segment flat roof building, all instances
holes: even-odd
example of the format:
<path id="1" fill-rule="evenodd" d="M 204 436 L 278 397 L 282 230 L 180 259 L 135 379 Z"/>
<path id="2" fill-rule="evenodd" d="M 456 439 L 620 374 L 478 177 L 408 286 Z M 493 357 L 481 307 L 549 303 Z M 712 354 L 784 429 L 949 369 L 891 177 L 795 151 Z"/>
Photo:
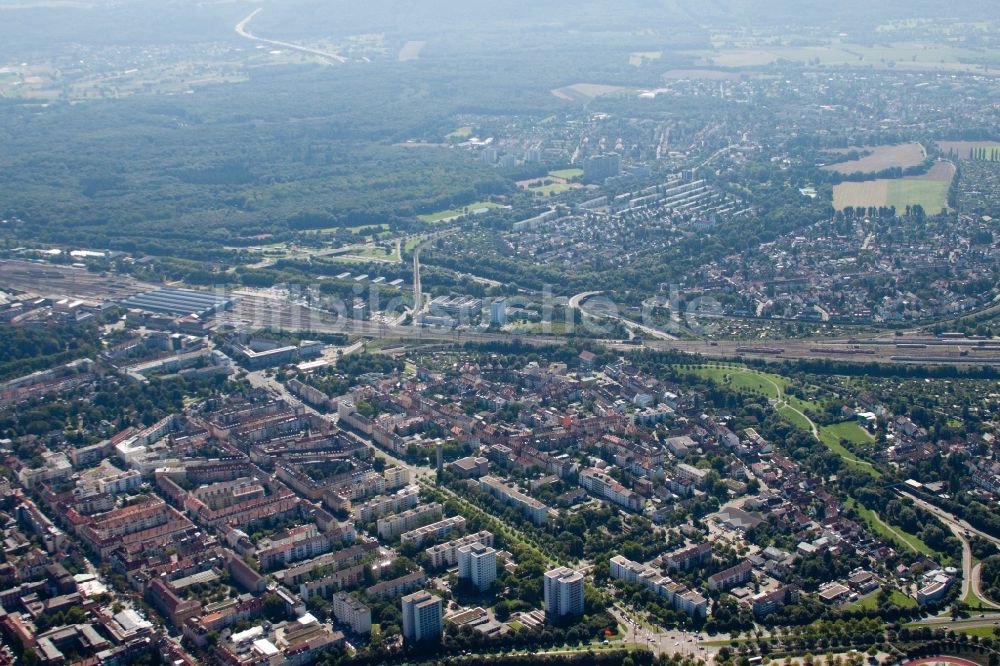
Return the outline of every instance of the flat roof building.
<path id="1" fill-rule="evenodd" d="M 419 591 L 402 597 L 402 626 L 404 639 L 410 642 L 418 642 L 437 639 L 441 636 L 443 628 L 442 619 L 442 599 L 425 591 Z"/>
<path id="2" fill-rule="evenodd" d="M 193 315 L 202 318 L 229 308 L 234 304 L 235 300 L 219 294 L 172 287 L 167 287 L 137 294 L 120 301 L 120 305 L 126 308 L 179 316 Z"/>
<path id="3" fill-rule="evenodd" d="M 496 579 L 496 550 L 477 541 L 457 548 L 458 560 L 458 574 L 460 580 L 467 580 L 479 590 L 483 591 L 489 589 Z"/>
<path id="4" fill-rule="evenodd" d="M 551 620 L 567 615 L 582 615 L 584 608 L 584 579 L 583 574 L 565 567 L 560 567 L 549 571 L 544 574 L 544 610 L 547 617 Z"/>

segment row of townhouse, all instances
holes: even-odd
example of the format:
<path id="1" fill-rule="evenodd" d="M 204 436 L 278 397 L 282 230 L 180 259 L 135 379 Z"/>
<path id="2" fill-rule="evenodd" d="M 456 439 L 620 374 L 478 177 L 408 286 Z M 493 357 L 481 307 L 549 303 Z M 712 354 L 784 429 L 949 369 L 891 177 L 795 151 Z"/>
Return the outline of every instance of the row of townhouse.
<path id="1" fill-rule="evenodd" d="M 281 487 L 274 494 L 245 501 L 215 511 L 197 499 L 188 498 L 189 511 L 200 524 L 211 527 L 215 527 L 224 524 L 234 526 L 246 525 L 263 519 L 283 516 L 298 510 L 302 500 L 287 488 Z"/>
<path id="2" fill-rule="evenodd" d="M 548 521 L 549 507 L 535 499 L 504 483 L 495 476 L 488 475 L 479 479 L 478 483 L 482 489 L 506 503 L 515 506 L 525 513 L 534 524 L 543 525 Z"/>
<path id="3" fill-rule="evenodd" d="M 479 543 L 486 546 L 492 547 L 494 543 L 494 535 L 490 532 L 485 530 L 474 534 L 470 534 L 447 542 L 429 547 L 424 551 L 428 558 L 430 568 L 435 569 L 447 566 L 454 566 L 458 560 L 458 549 L 464 546 Z"/>
<path id="4" fill-rule="evenodd" d="M 753 566 L 749 561 L 744 560 L 738 564 L 710 576 L 707 582 L 709 590 L 714 592 L 719 591 L 723 591 L 744 583 L 748 582 L 751 578 Z"/>
<path id="5" fill-rule="evenodd" d="M 294 527 L 286 532 L 265 540 L 258 544 L 256 556 L 262 570 L 270 570 L 297 560 L 312 558 L 330 550 L 333 546 L 333 541 L 330 536 L 321 532 L 313 523 Z"/>
<path id="6" fill-rule="evenodd" d="M 605 499 L 631 511 L 641 512 L 645 508 L 646 499 L 634 492 L 626 488 L 610 476 L 594 468 L 586 468 L 579 473 L 579 485 L 592 494 L 600 498 Z"/>
<path id="7" fill-rule="evenodd" d="M 664 555 L 662 559 L 669 570 L 678 570 L 685 571 L 700 565 L 711 558 L 712 552 L 711 544 L 703 542 L 673 551 Z"/>
<path id="8" fill-rule="evenodd" d="M 406 532 L 401 535 L 401 542 L 405 544 L 413 544 L 419 547 L 427 540 L 438 540 L 446 537 L 454 531 L 463 529 L 466 523 L 466 519 L 461 516 L 453 516 Z"/>
<path id="9" fill-rule="evenodd" d="M 419 502 L 419 486 L 411 485 L 397 491 L 391 495 L 376 497 L 352 508 L 352 513 L 355 521 L 364 525 L 374 520 L 393 513 L 399 513 L 416 507 Z"/>
<path id="10" fill-rule="evenodd" d="M 617 555 L 610 559 L 611 577 L 630 583 L 639 585 L 664 598 L 677 610 L 685 613 L 694 617 L 706 617 L 708 604 L 706 599 L 695 591 L 661 574 L 657 569 L 630 560 L 621 555 Z"/>
<path id="11" fill-rule="evenodd" d="M 441 518 L 443 514 L 443 507 L 440 503 L 435 502 L 416 507 L 401 513 L 384 517 L 377 521 L 377 530 L 380 537 L 387 541 L 391 541 L 401 534 Z"/>

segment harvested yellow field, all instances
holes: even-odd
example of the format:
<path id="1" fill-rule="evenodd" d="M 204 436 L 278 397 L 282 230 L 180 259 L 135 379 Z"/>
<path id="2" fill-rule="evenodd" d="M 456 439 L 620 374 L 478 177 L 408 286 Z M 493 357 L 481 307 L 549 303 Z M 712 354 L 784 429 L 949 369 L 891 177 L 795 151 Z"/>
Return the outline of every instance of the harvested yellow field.
<path id="1" fill-rule="evenodd" d="M 552 94 L 561 99 L 569 101 L 588 102 L 593 99 L 601 96 L 613 94 L 626 90 L 625 88 L 617 86 L 600 84 L 578 83 L 568 86 L 552 90 Z"/>
<path id="2" fill-rule="evenodd" d="M 833 190 L 834 208 L 840 210 L 850 207 L 867 207 L 872 206 L 879 207 L 888 205 L 888 179 L 875 180 L 859 182 L 847 182 L 836 185 Z"/>
<path id="3" fill-rule="evenodd" d="M 877 173 L 889 168 L 907 168 L 919 165 L 926 157 L 926 152 L 921 144 L 915 142 L 905 144 L 882 146 L 872 146 L 834 151 L 841 153 L 855 151 L 863 155 L 860 159 L 825 166 L 821 169 L 828 171 L 833 171 L 843 174 L 860 173 Z"/>

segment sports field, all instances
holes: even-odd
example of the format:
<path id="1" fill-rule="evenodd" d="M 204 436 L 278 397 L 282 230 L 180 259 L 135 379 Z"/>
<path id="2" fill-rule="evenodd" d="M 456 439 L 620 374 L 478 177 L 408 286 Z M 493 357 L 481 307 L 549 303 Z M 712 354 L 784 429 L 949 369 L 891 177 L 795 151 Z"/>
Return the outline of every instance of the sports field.
<path id="1" fill-rule="evenodd" d="M 550 171 L 549 175 L 553 177 L 568 180 L 569 180 L 583 176 L 583 169 L 577 168 L 569 168 L 566 169 Z"/>
<path id="2" fill-rule="evenodd" d="M 905 662 L 902 666 L 980 666 L 974 662 L 963 658 L 948 656 L 933 656 Z"/>
<path id="3" fill-rule="evenodd" d="M 531 192 L 542 196 L 550 196 L 554 194 L 559 194 L 575 188 L 575 186 L 571 184 L 557 182 L 551 184 L 533 188 L 529 188 Z"/>
<path id="4" fill-rule="evenodd" d="M 470 126 L 463 126 L 457 128 L 453 131 L 447 134 L 445 138 L 456 139 L 464 139 L 469 137 L 472 133 L 473 128 Z"/>

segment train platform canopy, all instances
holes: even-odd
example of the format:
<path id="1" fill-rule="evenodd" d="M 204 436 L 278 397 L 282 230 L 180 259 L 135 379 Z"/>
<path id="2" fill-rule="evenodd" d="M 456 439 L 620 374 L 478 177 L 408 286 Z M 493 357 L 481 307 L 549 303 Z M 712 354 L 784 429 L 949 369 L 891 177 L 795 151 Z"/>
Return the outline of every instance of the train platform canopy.
<path id="1" fill-rule="evenodd" d="M 202 318 L 231 307 L 235 301 L 232 298 L 215 293 L 169 287 L 140 293 L 120 301 L 120 305 L 126 308 L 135 309 L 156 313 L 180 316 L 194 315 Z"/>

